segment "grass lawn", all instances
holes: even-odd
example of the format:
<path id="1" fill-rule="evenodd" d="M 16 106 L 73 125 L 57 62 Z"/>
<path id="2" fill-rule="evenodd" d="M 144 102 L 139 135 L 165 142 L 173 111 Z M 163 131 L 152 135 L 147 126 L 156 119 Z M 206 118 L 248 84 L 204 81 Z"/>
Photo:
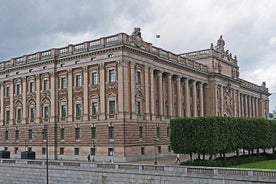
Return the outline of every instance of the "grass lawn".
<path id="1" fill-rule="evenodd" d="M 251 163 L 244 164 L 233 166 L 230 167 L 234 168 L 248 168 L 263 169 L 272 169 L 276 170 L 276 160 L 266 160 L 268 161 L 263 161 Z"/>

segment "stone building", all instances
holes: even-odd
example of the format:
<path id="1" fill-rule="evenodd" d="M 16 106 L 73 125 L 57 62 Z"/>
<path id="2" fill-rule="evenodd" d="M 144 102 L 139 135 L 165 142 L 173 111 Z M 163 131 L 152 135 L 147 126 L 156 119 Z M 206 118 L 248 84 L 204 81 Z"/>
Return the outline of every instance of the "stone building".
<path id="1" fill-rule="evenodd" d="M 232 56 L 229 51 L 224 49 L 225 43 L 221 36 L 216 46 L 211 45 L 210 49 L 181 54 L 176 54 L 156 47 L 144 41 L 141 36 L 140 28 L 135 28 L 131 35 L 122 33 L 60 48 L 55 48 L 18 57 L 0 63 L 0 149 L 10 150 L 12 158 L 19 158 L 22 151 L 31 150 L 36 152 L 37 158 L 45 158 L 47 137 L 49 146 L 49 159 L 85 159 L 90 152 L 97 161 L 106 160 L 123 161 L 138 160 L 170 154 L 169 137 L 169 120 L 174 117 L 187 116 L 200 116 L 209 115 L 243 117 L 259 117 L 268 118 L 269 92 L 264 83 L 260 86 L 239 78 L 239 70 L 237 58 Z"/>

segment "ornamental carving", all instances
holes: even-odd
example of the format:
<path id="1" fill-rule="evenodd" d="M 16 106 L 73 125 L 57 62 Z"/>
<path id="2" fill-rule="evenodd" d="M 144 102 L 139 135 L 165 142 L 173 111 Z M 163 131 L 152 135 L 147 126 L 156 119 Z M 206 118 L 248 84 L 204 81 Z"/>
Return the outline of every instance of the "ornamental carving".
<path id="1" fill-rule="evenodd" d="M 117 82 L 113 82 L 111 83 L 107 83 L 106 85 L 106 89 L 116 89 L 118 86 Z"/>
<path id="2" fill-rule="evenodd" d="M 90 85 L 89 87 L 89 91 L 98 91 L 100 87 L 97 83 L 96 85 Z"/>
<path id="3" fill-rule="evenodd" d="M 232 116 L 233 108 L 233 98 L 231 86 L 231 85 L 230 81 L 227 86 L 222 89 L 224 89 L 223 92 L 223 97 L 224 111 L 227 116 Z"/>

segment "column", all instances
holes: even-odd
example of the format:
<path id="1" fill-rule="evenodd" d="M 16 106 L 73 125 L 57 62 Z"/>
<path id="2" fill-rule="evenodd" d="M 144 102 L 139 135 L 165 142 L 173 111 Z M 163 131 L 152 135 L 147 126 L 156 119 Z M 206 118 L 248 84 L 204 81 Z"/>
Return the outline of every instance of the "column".
<path id="1" fill-rule="evenodd" d="M 164 74 L 160 71 L 159 70 L 158 77 L 158 94 L 159 108 L 159 112 L 160 120 L 163 115 L 163 87 L 162 82 L 163 82 L 162 78 L 162 74 Z"/>
<path id="2" fill-rule="evenodd" d="M 41 123 L 41 110 L 40 95 L 40 83 L 41 85 L 40 79 L 40 75 L 38 75 L 40 74 L 36 75 L 36 108 L 35 106 L 36 110 L 35 108 L 36 112 L 36 123 Z"/>
<path id="3" fill-rule="evenodd" d="M 255 97 L 252 97 L 252 106 L 251 104 L 252 108 L 252 117 L 255 117 Z"/>
<path id="4" fill-rule="evenodd" d="M 256 98 L 256 116 L 258 119 L 259 115 L 259 102 L 258 104 L 259 100 L 260 99 Z"/>
<path id="5" fill-rule="evenodd" d="M 144 85 L 145 83 L 145 111 L 146 119 L 149 120 L 150 118 L 150 86 L 149 82 L 150 84 L 149 71 L 149 67 L 147 66 L 145 66 L 144 77 L 145 75 Z"/>
<path id="6" fill-rule="evenodd" d="M 249 101 L 248 106 L 248 117 L 252 117 L 252 97 L 250 96 L 248 96 L 248 103 Z"/>
<path id="7" fill-rule="evenodd" d="M 180 76 L 177 76 L 176 80 L 177 82 L 177 89 L 176 93 L 177 99 L 177 116 L 180 117 L 182 116 L 182 102 L 181 87 L 181 83 L 180 83 L 181 81 Z"/>
<path id="8" fill-rule="evenodd" d="M 5 112 L 4 101 L 4 84 L 2 81 L 0 84 L 0 124 L 2 125 L 6 124 L 5 123 L 4 115 L 6 111 Z"/>
<path id="9" fill-rule="evenodd" d="M 106 104 L 105 83 L 105 66 L 103 62 L 101 65 L 100 63 L 100 120 L 105 120 L 106 118 Z"/>
<path id="10" fill-rule="evenodd" d="M 51 100 L 50 115 L 50 121 L 51 123 L 55 123 L 55 116 L 56 118 L 58 114 L 56 114 L 56 101 L 57 103 L 56 94 L 56 77 L 55 72 L 52 72 L 50 75 L 50 96 Z"/>
<path id="11" fill-rule="evenodd" d="M 154 71 L 152 67 L 149 69 L 150 79 L 150 106 L 151 110 L 150 108 L 151 117 L 152 121 L 154 119 L 155 111 L 155 100 L 154 91 L 156 90 L 154 86 L 155 86 L 154 83 Z M 157 112 L 157 109 L 156 110 Z"/>
<path id="12" fill-rule="evenodd" d="M 193 116 L 196 117 L 197 117 L 197 95 L 196 91 L 197 93 L 196 85 L 196 81 L 192 81 L 192 98 L 193 112 Z"/>
<path id="13" fill-rule="evenodd" d="M 190 117 L 191 116 L 190 111 L 190 94 L 189 83 L 189 79 L 185 79 L 184 83 L 185 81 L 185 109 L 186 117 Z"/>
<path id="14" fill-rule="evenodd" d="M 13 79 L 11 79 L 10 88 L 10 123 L 8 124 L 13 124 L 14 120 L 14 105 L 13 100 L 14 102 L 13 98 L 14 100 L 13 96 L 14 98 L 14 83 Z"/>
<path id="15" fill-rule="evenodd" d="M 239 91 L 237 91 L 238 105 L 239 114 L 237 114 L 240 118 L 241 116 L 241 96 Z"/>
<path id="16" fill-rule="evenodd" d="M 135 94 L 136 92 L 136 83 L 135 79 L 136 75 L 135 70 L 135 65 L 134 63 L 130 63 L 130 70 L 131 76 L 130 74 L 131 79 L 130 83 L 131 93 L 131 116 L 133 120 L 136 116 L 135 108 L 136 104 Z"/>
<path id="17" fill-rule="evenodd" d="M 129 119 L 130 117 L 130 107 L 131 105 L 129 99 L 130 99 L 129 95 L 130 97 L 130 88 L 129 79 L 130 81 L 129 76 L 129 69 L 128 71 L 129 62 L 127 61 L 122 61 L 121 63 L 123 75 L 123 94 L 122 98 L 123 96 L 124 106 L 124 115 L 126 119 Z M 129 100 L 124 100 L 124 99 L 128 99 Z"/>
<path id="18" fill-rule="evenodd" d="M 83 70 L 83 96 L 84 94 L 83 99 L 83 121 L 88 121 L 88 119 L 89 111 L 88 113 L 89 108 L 88 101 L 89 103 L 88 94 L 88 87 L 89 83 L 88 80 L 89 82 L 88 77 L 88 71 L 87 67 L 84 67 Z"/>
<path id="19" fill-rule="evenodd" d="M 220 108 L 221 114 L 221 116 L 224 116 L 224 112 L 223 101 L 223 86 L 221 86 L 220 89 L 220 97 L 221 101 L 220 99 L 221 106 L 221 110 Z"/>
<path id="20" fill-rule="evenodd" d="M 245 105 L 244 104 L 245 111 L 245 117 L 248 117 L 248 97 L 246 94 L 244 98 L 245 98 L 245 103 L 244 101 Z"/>
<path id="21" fill-rule="evenodd" d="M 172 111 L 173 107 L 172 100 L 172 75 L 170 74 L 168 74 L 168 90 L 167 88 L 168 92 L 168 113 L 169 111 L 168 116 L 171 117 L 172 115 Z"/>
<path id="22" fill-rule="evenodd" d="M 199 97 L 200 110 L 200 114 L 198 115 L 203 116 L 204 116 L 204 101 L 203 97 L 204 99 L 203 92 L 203 84 L 202 81 L 199 85 L 199 94 L 200 92 Z"/>
<path id="23" fill-rule="evenodd" d="M 241 117 L 244 117 L 245 115 L 244 111 L 245 113 L 244 106 L 244 98 L 242 92 L 240 97 L 241 99 Z"/>
<path id="24" fill-rule="evenodd" d="M 68 122 L 72 122 L 73 120 L 73 75 L 72 77 L 73 73 L 72 69 L 71 68 L 68 72 L 68 103 L 67 101 L 68 105 L 67 107 L 68 109 Z"/>
<path id="25" fill-rule="evenodd" d="M 27 91 L 26 87 L 27 83 L 26 77 L 21 78 L 23 79 L 22 82 L 22 105 L 23 103 L 22 110 L 22 124 L 25 124 L 26 122 L 27 114 L 27 110 L 26 99 Z"/>
<path id="26" fill-rule="evenodd" d="M 233 99 L 234 107 L 234 111 L 233 116 L 236 117 L 237 117 L 237 93 L 235 89 L 233 91 Z"/>

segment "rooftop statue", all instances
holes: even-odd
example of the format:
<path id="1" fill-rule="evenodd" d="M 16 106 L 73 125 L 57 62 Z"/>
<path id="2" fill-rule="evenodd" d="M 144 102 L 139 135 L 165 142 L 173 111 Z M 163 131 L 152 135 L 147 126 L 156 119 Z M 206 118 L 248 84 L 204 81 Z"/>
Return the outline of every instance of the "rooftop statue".
<path id="1" fill-rule="evenodd" d="M 225 41 L 223 40 L 222 36 L 222 34 L 217 42 L 216 50 L 217 49 L 219 51 L 224 52 Z"/>

